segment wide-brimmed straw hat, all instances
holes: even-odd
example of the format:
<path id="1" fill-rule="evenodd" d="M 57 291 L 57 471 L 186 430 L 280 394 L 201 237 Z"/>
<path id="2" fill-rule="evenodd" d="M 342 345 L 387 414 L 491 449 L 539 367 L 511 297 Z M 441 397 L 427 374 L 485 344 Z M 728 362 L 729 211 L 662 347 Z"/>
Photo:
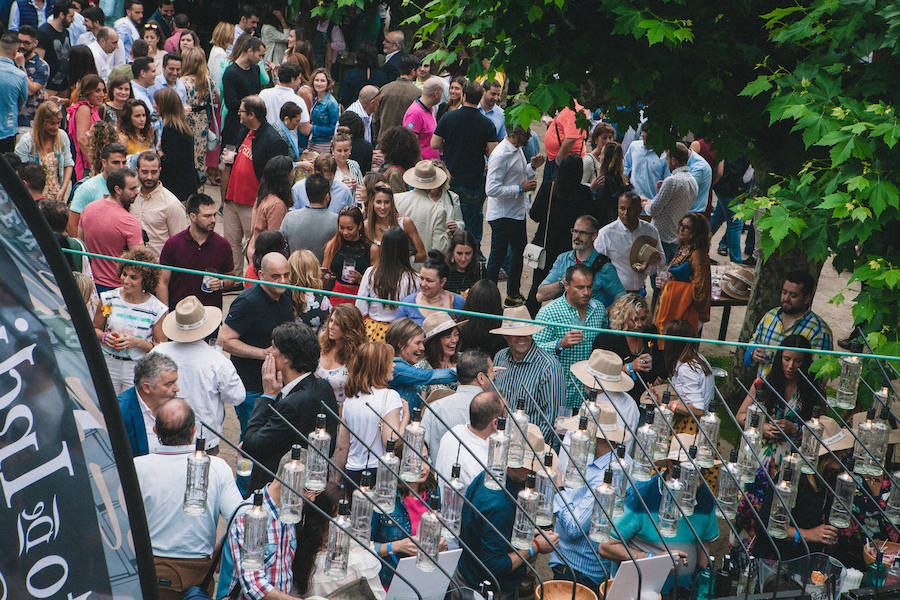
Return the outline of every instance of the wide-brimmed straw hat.
<path id="1" fill-rule="evenodd" d="M 448 313 L 440 311 L 431 313 L 424 319 L 423 325 L 425 340 L 429 339 L 462 324 L 466 322 L 465 320 L 458 322 L 454 321 Z"/>
<path id="2" fill-rule="evenodd" d="M 675 436 L 672 437 L 667 458 L 669 460 L 680 462 L 688 461 L 689 459 L 687 450 L 693 445 L 695 446 L 699 445 L 699 441 L 705 441 L 705 438 L 700 434 L 695 434 L 681 433 L 677 435 L 681 442 L 681 445 L 675 438 Z M 722 464 L 720 460 L 714 459 L 714 467 Z"/>
<path id="3" fill-rule="evenodd" d="M 607 440 L 617 443 L 622 443 L 629 440 L 631 437 L 630 433 L 618 424 L 618 414 L 612 404 L 606 401 L 597 401 L 597 405 L 600 410 L 597 422 L 599 426 L 596 433 L 596 438 L 602 440 Z M 567 419 L 560 423 L 561 428 L 571 431 L 577 431 L 580 417 L 576 415 Z"/>
<path id="4" fill-rule="evenodd" d="M 856 440 L 847 428 L 843 428 L 832 418 L 822 415 L 819 419 L 824 428 L 820 437 L 822 441 L 817 455 L 822 456 L 828 453 L 828 450 L 835 452 L 852 448 Z"/>
<path id="5" fill-rule="evenodd" d="M 222 318 L 222 310 L 216 307 L 204 306 L 196 296 L 191 295 L 180 300 L 177 304 L 174 311 L 167 314 L 164 319 L 162 325 L 163 332 L 170 340 L 178 342 L 191 342 L 204 339 L 220 326 Z"/>
<path id="6" fill-rule="evenodd" d="M 634 385 L 634 381 L 622 372 L 623 361 L 616 353 L 606 350 L 593 350 L 588 360 L 574 363 L 570 369 L 577 379 L 589 388 L 594 389 L 602 388 L 607 391 L 617 391 L 626 392 L 632 389 Z"/>
<path id="7" fill-rule="evenodd" d="M 632 267 L 638 263 L 656 264 L 662 257 L 662 255 L 657 247 L 658 240 L 652 236 L 642 235 L 635 240 L 632 245 L 629 254 L 629 260 Z"/>
<path id="8" fill-rule="evenodd" d="M 668 383 L 664 383 L 658 385 L 650 386 L 658 399 L 655 403 L 648 395 L 646 391 L 641 396 L 639 401 L 643 404 L 651 404 L 662 403 L 662 400 L 664 392 L 669 392 L 670 396 L 668 401 L 679 400 L 680 396 L 675 391 L 673 387 Z"/>
<path id="9" fill-rule="evenodd" d="M 545 443 L 543 435 L 539 427 L 533 423 L 529 423 L 526 429 L 526 434 L 528 442 L 525 446 L 523 461 L 523 467 L 536 472 L 545 468 L 543 466 L 545 453 L 550 452 L 553 458 L 553 468 L 558 471 L 558 457 L 551 447 Z"/>
<path id="10" fill-rule="evenodd" d="M 748 300 L 755 280 L 755 271 L 746 267 L 739 267 L 727 270 L 720 282 L 721 289 L 726 295 L 739 300 Z"/>
<path id="11" fill-rule="evenodd" d="M 531 316 L 528 310 L 525 306 L 519 306 L 504 309 L 503 314 L 504 319 L 502 322 L 501 327 L 490 330 L 491 334 L 518 336 L 530 336 L 542 330 L 545 326 L 531 323 L 526 323 L 519 321 L 508 321 L 506 318 L 531 320 Z"/>
<path id="12" fill-rule="evenodd" d="M 436 167 L 432 160 L 422 160 L 417 163 L 413 169 L 406 170 L 403 174 L 403 180 L 408 185 L 416 189 L 430 190 L 440 187 L 447 181 L 447 175 L 443 170 Z"/>

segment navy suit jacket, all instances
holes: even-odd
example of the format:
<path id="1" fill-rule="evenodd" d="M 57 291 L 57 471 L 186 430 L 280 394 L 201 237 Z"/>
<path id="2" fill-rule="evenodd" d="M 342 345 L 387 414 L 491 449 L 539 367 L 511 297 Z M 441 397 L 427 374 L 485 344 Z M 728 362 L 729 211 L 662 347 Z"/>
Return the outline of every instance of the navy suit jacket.
<path id="1" fill-rule="evenodd" d="M 133 456 L 135 457 L 149 454 L 149 450 L 146 430 L 135 386 L 132 386 L 117 396 L 120 410 Z"/>
<path id="2" fill-rule="evenodd" d="M 399 51 L 386 62 L 384 64 L 382 68 L 387 77 L 387 82 L 393 81 L 399 78 L 401 74 L 399 67 L 401 58 L 406 55 L 403 51 Z M 407 75 L 404 72 L 403 75 Z"/>

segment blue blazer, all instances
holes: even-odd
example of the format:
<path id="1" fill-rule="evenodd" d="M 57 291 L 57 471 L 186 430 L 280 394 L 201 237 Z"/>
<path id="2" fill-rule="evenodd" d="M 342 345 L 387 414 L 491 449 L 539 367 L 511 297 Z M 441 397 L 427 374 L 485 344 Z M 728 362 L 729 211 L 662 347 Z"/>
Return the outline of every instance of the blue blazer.
<path id="1" fill-rule="evenodd" d="M 133 385 L 117 396 L 120 410 L 131 449 L 134 457 L 150 454 L 149 453 L 147 434 L 142 414 L 137 395 L 136 389 Z"/>

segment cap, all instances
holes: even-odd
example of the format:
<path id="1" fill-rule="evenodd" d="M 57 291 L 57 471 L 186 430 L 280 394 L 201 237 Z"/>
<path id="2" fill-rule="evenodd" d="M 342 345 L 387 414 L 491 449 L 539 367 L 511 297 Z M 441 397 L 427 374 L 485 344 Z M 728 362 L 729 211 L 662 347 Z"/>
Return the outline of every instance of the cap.
<path id="1" fill-rule="evenodd" d="M 624 445 L 619 445 L 617 448 L 617 454 L 620 459 L 624 458 L 625 456 L 626 449 Z"/>
<path id="2" fill-rule="evenodd" d="M 607 484 L 611 484 L 612 482 L 612 474 L 611 470 L 607 469 L 604 474 L 604 483 Z"/>
<path id="3" fill-rule="evenodd" d="M 199 437 L 196 439 L 195 446 L 195 451 L 205 451 L 205 440 L 203 437 Z"/>
<path id="4" fill-rule="evenodd" d="M 526 476 L 525 487 L 530 489 L 534 489 L 536 484 L 536 475 L 532 472 Z"/>
<path id="5" fill-rule="evenodd" d="M 751 415 L 751 419 L 750 423 L 751 427 L 758 427 L 759 425 L 759 413 L 755 412 Z"/>
<path id="6" fill-rule="evenodd" d="M 362 473 L 360 481 L 361 487 L 371 487 L 373 482 L 372 481 L 373 477 L 371 471 L 366 470 Z"/>
<path id="7" fill-rule="evenodd" d="M 431 509 L 436 510 L 440 509 L 440 497 L 436 492 L 431 492 L 428 496 L 428 504 Z"/>
<path id="8" fill-rule="evenodd" d="M 586 430 L 587 428 L 587 423 L 588 419 L 587 416 L 581 416 L 579 420 L 579 430 Z"/>
<path id="9" fill-rule="evenodd" d="M 870 407 L 868 411 L 866 416 L 867 420 L 872 420 L 875 418 L 876 410 L 874 406 Z"/>
<path id="10" fill-rule="evenodd" d="M 338 510 L 338 514 L 342 516 L 350 516 L 350 504 L 347 500 L 343 499 L 339 501 Z"/>
<path id="11" fill-rule="evenodd" d="M 681 474 L 681 469 L 680 465 L 675 464 L 672 468 L 672 477 L 675 479 L 679 479 Z"/>
<path id="12" fill-rule="evenodd" d="M 417 406 L 412 409 L 411 414 L 411 421 L 416 422 L 421 422 L 422 416 L 422 406 Z"/>
<path id="13" fill-rule="evenodd" d="M 787 465 L 784 469 L 784 480 L 788 481 L 792 481 L 794 469 L 792 465 Z"/>
<path id="14" fill-rule="evenodd" d="M 695 458 L 697 453 L 697 449 L 696 445 L 691 445 L 688 450 L 688 454 L 691 458 Z"/>
<path id="15" fill-rule="evenodd" d="M 516 405 L 516 409 L 519 410 L 524 410 L 525 406 L 525 399 L 524 397 L 520 397 L 517 401 Z"/>
<path id="16" fill-rule="evenodd" d="M 299 444 L 294 444 L 291 448 L 291 460 L 299 460 L 301 457 L 302 449 Z"/>
<path id="17" fill-rule="evenodd" d="M 459 463 L 454 463 L 451 469 L 451 478 L 459 478 L 461 473 L 461 467 Z"/>
<path id="18" fill-rule="evenodd" d="M 645 413 L 645 421 L 644 419 L 645 424 L 653 424 L 655 417 L 655 413 L 651 406 L 651 408 Z"/>
<path id="19" fill-rule="evenodd" d="M 324 413 L 320 413 L 317 415 L 316 422 L 316 427 L 319 429 L 324 429 L 326 426 L 326 416 Z"/>
<path id="20" fill-rule="evenodd" d="M 254 506 L 262 506 L 263 499 L 263 495 L 262 490 L 258 490 L 254 492 L 253 503 Z"/>
<path id="21" fill-rule="evenodd" d="M 387 442 L 385 446 L 386 453 L 393 453 L 396 445 L 396 439 L 394 438 L 390 438 Z"/>
<path id="22" fill-rule="evenodd" d="M 553 465 L 553 453 L 549 451 L 545 453 L 544 458 L 544 466 L 547 467 L 552 467 Z"/>
<path id="23" fill-rule="evenodd" d="M 497 427 L 498 431 L 502 431 L 505 430 L 506 426 L 506 417 L 500 416 L 497 420 Z"/>
<path id="24" fill-rule="evenodd" d="M 817 404 L 813 406 L 812 411 L 812 418 L 818 418 L 821 416 L 822 410 L 821 406 Z"/>
<path id="25" fill-rule="evenodd" d="M 667 404 L 669 403 L 671 396 L 671 394 L 669 390 L 665 390 L 662 394 L 662 403 Z"/>
<path id="26" fill-rule="evenodd" d="M 738 449 L 736 448 L 732 448 L 730 452 L 729 459 L 729 463 L 733 463 L 737 462 L 738 456 Z"/>

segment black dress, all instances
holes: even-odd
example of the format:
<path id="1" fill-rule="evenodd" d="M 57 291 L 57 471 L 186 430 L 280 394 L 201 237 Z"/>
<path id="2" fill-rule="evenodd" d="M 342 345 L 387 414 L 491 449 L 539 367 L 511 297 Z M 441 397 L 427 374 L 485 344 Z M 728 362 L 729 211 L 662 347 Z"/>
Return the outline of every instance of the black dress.
<path id="1" fill-rule="evenodd" d="M 162 152 L 160 172 L 160 180 L 164 186 L 176 196 L 181 202 L 185 202 L 190 195 L 196 192 L 199 182 L 198 175 L 194 166 L 194 155 L 193 138 L 191 134 L 183 132 L 170 124 L 163 127 L 160 146 Z"/>
<path id="2" fill-rule="evenodd" d="M 595 338 L 592 346 L 592 350 L 602 349 L 611 351 L 618 355 L 623 360 L 623 364 L 630 362 L 642 354 L 649 353 L 652 358 L 652 369 L 648 372 L 640 374 L 645 383 L 649 386 L 658 378 L 666 378 L 666 372 L 663 353 L 659 347 L 652 338 L 642 338 L 644 342 L 640 350 L 636 353 L 631 352 L 625 335 L 620 335 L 609 333 L 599 333 Z M 640 403 L 640 397 L 646 389 L 636 380 L 634 387 L 628 392 L 636 402 Z M 645 333 L 657 334 L 659 330 L 654 326 L 650 325 L 645 329 Z"/>
<path id="3" fill-rule="evenodd" d="M 453 293 L 462 294 L 468 290 L 478 281 L 486 277 L 486 269 L 482 263 L 478 263 L 478 267 L 475 273 L 471 275 L 468 273 L 459 272 L 455 268 L 451 268 L 444 289 Z"/>

